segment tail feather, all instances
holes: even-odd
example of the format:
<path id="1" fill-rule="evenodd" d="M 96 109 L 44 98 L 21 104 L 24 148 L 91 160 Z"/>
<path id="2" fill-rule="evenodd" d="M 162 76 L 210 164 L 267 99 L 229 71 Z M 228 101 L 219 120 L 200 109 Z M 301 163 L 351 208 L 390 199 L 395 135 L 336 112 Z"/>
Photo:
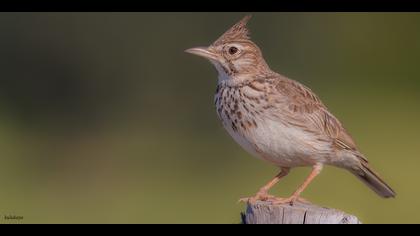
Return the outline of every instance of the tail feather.
<path id="1" fill-rule="evenodd" d="M 363 162 L 362 161 L 360 168 L 361 169 L 350 171 L 369 187 L 379 195 L 384 198 L 388 198 L 395 197 L 396 195 L 395 191 L 384 181 L 369 167 L 367 163 Z"/>

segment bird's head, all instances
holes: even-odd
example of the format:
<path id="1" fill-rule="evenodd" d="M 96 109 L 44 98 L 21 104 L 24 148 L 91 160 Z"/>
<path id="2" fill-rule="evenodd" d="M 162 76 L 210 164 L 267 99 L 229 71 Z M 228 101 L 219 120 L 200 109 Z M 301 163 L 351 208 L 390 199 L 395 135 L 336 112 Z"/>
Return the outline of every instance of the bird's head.
<path id="1" fill-rule="evenodd" d="M 253 78 L 259 75 L 270 72 L 269 68 L 262 56 L 261 50 L 259 48 L 255 43 L 250 40 L 249 31 L 246 26 L 247 23 L 251 16 L 246 16 L 227 31 L 212 44 L 207 47 L 197 47 L 185 50 L 186 52 L 200 56 L 210 60 L 214 65 L 219 73 L 219 80 L 225 80 L 229 79 L 238 80 L 248 78 Z"/>

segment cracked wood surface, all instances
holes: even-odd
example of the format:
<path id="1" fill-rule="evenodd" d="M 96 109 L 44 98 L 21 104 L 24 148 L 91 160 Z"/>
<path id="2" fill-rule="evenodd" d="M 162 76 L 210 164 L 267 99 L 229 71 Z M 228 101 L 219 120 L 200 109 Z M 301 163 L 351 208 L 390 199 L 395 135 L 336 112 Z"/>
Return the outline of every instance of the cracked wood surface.
<path id="1" fill-rule="evenodd" d="M 326 208 L 310 204 L 305 204 L 297 203 L 293 206 L 287 205 L 274 205 L 268 202 L 258 202 L 254 204 L 248 204 L 247 207 L 246 212 L 241 214 L 242 218 L 242 223 L 247 224 L 361 224 L 357 217 L 335 209 Z"/>

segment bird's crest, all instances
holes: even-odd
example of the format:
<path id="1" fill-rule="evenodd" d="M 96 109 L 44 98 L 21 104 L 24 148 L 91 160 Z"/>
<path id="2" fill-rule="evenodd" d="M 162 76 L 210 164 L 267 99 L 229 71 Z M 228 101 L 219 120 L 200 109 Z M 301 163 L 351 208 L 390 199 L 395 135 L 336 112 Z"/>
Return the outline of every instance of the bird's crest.
<path id="1" fill-rule="evenodd" d="M 216 46 L 227 42 L 233 41 L 244 40 L 248 40 L 250 39 L 249 35 L 249 31 L 246 25 L 249 20 L 252 16 L 248 15 L 243 18 L 237 23 L 228 30 L 212 44 Z"/>

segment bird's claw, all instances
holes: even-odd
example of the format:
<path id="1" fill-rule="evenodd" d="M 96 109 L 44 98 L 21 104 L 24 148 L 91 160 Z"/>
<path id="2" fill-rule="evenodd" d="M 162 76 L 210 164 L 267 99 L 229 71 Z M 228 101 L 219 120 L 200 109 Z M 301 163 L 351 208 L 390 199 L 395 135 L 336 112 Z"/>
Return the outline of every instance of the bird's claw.
<path id="1" fill-rule="evenodd" d="M 311 203 L 307 200 L 298 196 L 292 196 L 288 198 L 277 198 L 276 200 L 272 201 L 272 203 L 277 205 L 286 204 L 295 205 L 293 204 L 297 202 L 307 204 Z"/>
<path id="2" fill-rule="evenodd" d="M 251 197 L 241 198 L 239 199 L 238 203 L 242 202 L 254 204 L 255 203 L 258 201 L 270 201 L 276 199 L 276 197 L 267 193 L 268 192 L 262 191 L 260 192 L 258 192 L 255 196 Z"/>
<path id="3" fill-rule="evenodd" d="M 310 204 L 311 203 L 307 200 L 301 197 L 297 196 L 292 196 L 288 198 L 283 198 L 275 197 L 275 196 L 264 193 L 258 193 L 256 196 L 252 197 L 243 198 L 239 199 L 238 203 L 243 202 L 247 203 L 254 204 L 258 201 L 266 201 L 276 205 L 288 204 L 293 205 L 297 202 L 306 204 Z"/>

